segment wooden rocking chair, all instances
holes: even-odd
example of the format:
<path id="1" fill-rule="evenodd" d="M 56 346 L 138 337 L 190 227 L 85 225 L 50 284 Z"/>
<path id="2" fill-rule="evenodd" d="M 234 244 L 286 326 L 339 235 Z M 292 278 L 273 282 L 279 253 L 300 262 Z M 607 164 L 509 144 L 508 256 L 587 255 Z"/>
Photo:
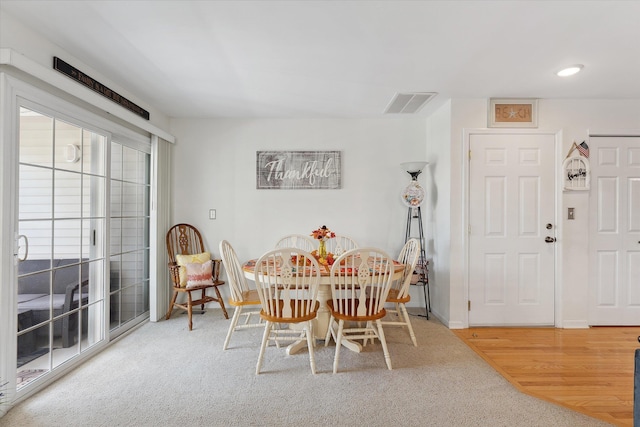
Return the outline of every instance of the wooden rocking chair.
<path id="1" fill-rule="evenodd" d="M 178 262 L 180 255 L 192 255 L 198 257 L 200 262 L 208 261 L 210 257 L 205 250 L 200 232 L 191 225 L 182 223 L 175 225 L 166 233 L 166 243 L 169 261 L 168 265 L 173 287 L 173 295 L 165 319 L 169 320 L 175 306 L 188 312 L 189 330 L 192 330 L 192 316 L 193 306 L 200 306 L 204 311 L 204 304 L 211 302 L 218 302 L 222 308 L 225 318 L 229 318 L 223 299 L 218 288 L 226 282 L 219 280 L 221 260 L 217 259 L 212 260 L 212 277 L 210 282 L 193 286 L 186 286 L 185 267 Z M 183 303 L 177 303 L 177 296 L 182 293 L 187 295 L 187 301 Z M 206 290 L 213 287 L 217 297 L 206 295 Z M 191 293 L 201 291 L 201 296 L 194 300 Z"/>

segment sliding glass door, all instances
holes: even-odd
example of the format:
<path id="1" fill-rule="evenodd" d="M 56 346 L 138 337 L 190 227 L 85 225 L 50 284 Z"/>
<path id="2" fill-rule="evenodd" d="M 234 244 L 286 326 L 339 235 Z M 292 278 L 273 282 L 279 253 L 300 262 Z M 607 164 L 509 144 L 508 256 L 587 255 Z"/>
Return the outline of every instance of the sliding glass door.
<path id="1" fill-rule="evenodd" d="M 124 332 L 149 317 L 149 253 L 150 143 L 146 137 L 138 138 L 99 128 L 54 110 L 23 100 L 19 107 L 18 146 L 18 211 L 17 346 L 17 390 L 37 385 L 40 379 L 61 366 L 67 366 L 81 360 L 78 356 L 100 343 Z"/>
<path id="2" fill-rule="evenodd" d="M 104 338 L 104 304 L 105 246 L 103 236 L 106 229 L 105 198 L 106 190 L 106 135 L 60 118 L 49 112 L 44 112 L 22 106 L 19 115 L 19 198 L 18 311 L 17 385 L 18 389 L 69 360 Z"/>

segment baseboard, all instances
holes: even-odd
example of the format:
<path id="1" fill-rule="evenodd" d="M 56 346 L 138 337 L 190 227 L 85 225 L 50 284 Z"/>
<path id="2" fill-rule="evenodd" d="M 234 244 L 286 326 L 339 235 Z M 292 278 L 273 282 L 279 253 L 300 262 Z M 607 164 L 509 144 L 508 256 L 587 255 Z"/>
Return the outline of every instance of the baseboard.
<path id="1" fill-rule="evenodd" d="M 459 321 L 452 321 L 454 322 L 449 322 L 445 323 L 449 329 L 464 329 L 468 328 L 463 322 Z"/>
<path id="2" fill-rule="evenodd" d="M 560 327 L 564 329 L 584 329 L 589 328 L 589 323 L 585 320 L 568 320 L 570 321 L 565 320 Z"/>

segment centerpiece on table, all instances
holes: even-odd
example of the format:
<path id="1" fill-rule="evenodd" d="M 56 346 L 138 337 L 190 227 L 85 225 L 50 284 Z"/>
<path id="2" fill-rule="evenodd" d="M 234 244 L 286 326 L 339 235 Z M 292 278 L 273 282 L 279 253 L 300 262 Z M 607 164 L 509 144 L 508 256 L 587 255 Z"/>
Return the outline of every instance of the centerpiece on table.
<path id="1" fill-rule="evenodd" d="M 329 265 L 333 264 L 333 254 L 327 253 L 326 246 L 326 241 L 331 238 L 335 238 L 336 234 L 324 225 L 313 231 L 312 230 L 311 236 L 315 239 L 319 241 L 319 247 L 317 251 L 317 255 L 318 261 L 322 264 Z"/>

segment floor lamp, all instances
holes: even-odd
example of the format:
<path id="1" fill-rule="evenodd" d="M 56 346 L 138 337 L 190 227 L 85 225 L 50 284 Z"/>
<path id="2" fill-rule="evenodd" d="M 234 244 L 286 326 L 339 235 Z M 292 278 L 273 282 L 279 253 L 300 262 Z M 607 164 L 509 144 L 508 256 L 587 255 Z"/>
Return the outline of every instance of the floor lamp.
<path id="1" fill-rule="evenodd" d="M 420 206 L 425 198 L 425 191 L 418 183 L 417 179 L 428 162 L 406 162 L 401 164 L 402 169 L 411 175 L 412 180 L 402 193 L 402 199 L 408 210 L 407 214 L 405 238 L 405 244 L 411 237 L 417 237 L 420 243 L 420 256 L 416 268 L 419 277 L 416 285 L 420 284 L 423 288 L 426 316 L 429 320 L 430 304 L 430 298 L 428 278 L 428 261 L 426 257 L 424 232 Z M 418 223 L 418 236 L 412 236 L 412 226 L 415 219 Z"/>

